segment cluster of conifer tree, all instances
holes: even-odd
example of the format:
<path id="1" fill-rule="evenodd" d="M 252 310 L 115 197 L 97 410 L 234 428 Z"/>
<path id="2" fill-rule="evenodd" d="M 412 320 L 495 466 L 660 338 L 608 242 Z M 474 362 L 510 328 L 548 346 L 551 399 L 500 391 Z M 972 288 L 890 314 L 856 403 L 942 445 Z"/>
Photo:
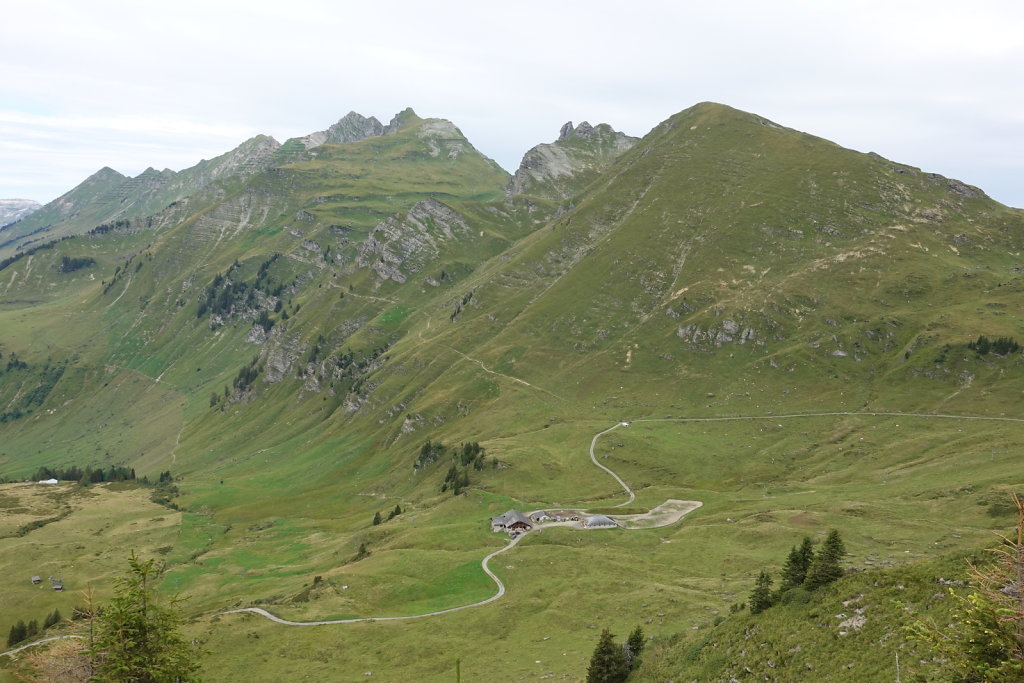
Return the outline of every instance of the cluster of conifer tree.
<path id="1" fill-rule="evenodd" d="M 4 371 L 22 370 L 28 368 L 28 364 L 22 360 L 18 358 L 17 353 L 11 352 L 4 367 Z M 2 354 L 0 354 L 0 359 L 2 359 Z"/>
<path id="2" fill-rule="evenodd" d="M 130 227 L 130 220 L 120 219 L 109 223 L 104 223 L 99 225 L 88 231 L 88 235 L 93 236 L 97 236 L 109 233 L 119 229 L 124 229 Z"/>
<path id="3" fill-rule="evenodd" d="M 784 565 L 778 590 L 772 591 L 773 577 L 765 570 L 761 571 L 749 599 L 749 606 L 752 614 L 757 614 L 769 608 L 780 601 L 786 602 L 795 590 L 812 591 L 829 584 L 841 577 L 843 573 L 840 562 L 845 552 L 845 546 L 838 531 L 833 529 L 829 533 L 821 548 L 815 553 L 810 537 L 805 537 L 800 545 L 792 548 Z"/>
<path id="4" fill-rule="evenodd" d="M 61 468 L 40 467 L 36 472 L 33 478 L 37 481 L 52 479 L 64 481 L 75 481 L 83 484 L 128 481 L 137 479 L 134 468 L 116 465 L 111 465 L 108 469 L 72 466 Z"/>
<path id="5" fill-rule="evenodd" d="M 638 625 L 623 644 L 615 642 L 613 634 L 606 628 L 602 631 L 588 666 L 586 682 L 591 683 L 622 683 L 627 680 L 633 670 L 639 667 L 641 654 L 645 644 L 643 630 Z"/>
<path id="6" fill-rule="evenodd" d="M 286 285 L 280 282 L 274 283 L 269 274 L 269 269 L 279 258 L 281 254 L 274 254 L 260 265 L 255 281 L 251 284 L 241 280 L 231 280 L 231 274 L 241 266 L 237 260 L 222 274 L 218 272 L 204 291 L 199 301 L 196 313 L 197 318 L 203 318 L 207 313 L 225 316 L 232 314 L 241 305 L 252 308 L 256 303 L 258 291 L 267 297 L 280 298 L 284 292 Z M 268 314 L 259 321 L 267 332 L 272 325 Z M 281 310 L 279 305 L 274 311 Z"/>
<path id="7" fill-rule="evenodd" d="M 233 388 L 241 393 L 246 392 L 255 382 L 264 368 L 260 361 L 260 357 L 257 355 L 246 365 L 241 368 L 236 375 L 232 383 Z M 231 390 L 226 384 L 223 389 L 223 398 L 216 392 L 211 392 L 209 404 L 211 408 L 220 405 L 222 412 L 225 408 L 225 404 L 221 406 L 222 401 L 226 402 L 232 395 Z"/>
<path id="8" fill-rule="evenodd" d="M 422 469 L 436 462 L 442 454 L 446 452 L 447 448 L 440 442 L 434 442 L 427 440 L 421 447 L 420 452 L 414 465 L 414 472 Z"/>
<path id="9" fill-rule="evenodd" d="M 984 336 L 979 336 L 978 340 L 968 343 L 968 348 L 975 351 L 980 356 L 984 356 L 991 352 L 997 355 L 1004 356 L 1020 351 L 1021 347 L 1012 337 L 1001 337 L 994 340 L 990 340 Z"/>
<path id="10" fill-rule="evenodd" d="M 174 510 L 179 510 L 178 505 L 171 500 L 179 494 L 179 490 L 174 483 L 174 477 L 169 470 L 160 473 L 158 480 L 151 495 L 152 502 L 159 504 Z M 149 482 L 147 478 L 143 476 L 143 483 L 148 484 Z"/>
<path id="11" fill-rule="evenodd" d="M 37 365 L 31 367 L 13 352 L 8 356 L 6 364 L 0 365 L 0 373 L 23 370 L 27 370 L 35 375 L 36 382 L 33 387 L 30 380 L 24 385 L 31 388 L 21 393 L 8 404 L 8 409 L 0 414 L 0 423 L 16 420 L 32 412 L 33 408 L 42 405 L 56 384 L 64 374 L 66 367 L 66 363 L 52 363 L 48 361 L 41 367 Z"/>
<path id="12" fill-rule="evenodd" d="M 39 245 L 27 250 L 21 251 L 9 257 L 0 260 L 0 272 L 12 264 L 25 257 L 33 255 L 41 251 L 52 249 L 59 243 L 71 238 L 71 236 L 67 236 Z M 1 247 L 5 244 L 0 244 Z"/>
<path id="13" fill-rule="evenodd" d="M 372 524 L 375 526 L 380 524 L 385 521 L 389 521 L 399 515 L 403 512 L 400 505 L 396 504 L 395 508 L 388 514 L 386 520 L 382 518 L 380 512 L 376 512 L 373 519 Z"/>
<path id="14" fill-rule="evenodd" d="M 469 471 L 470 467 L 477 471 L 482 470 L 484 465 L 484 449 L 476 442 L 463 443 L 453 454 L 453 462 L 441 487 L 442 492 L 450 490 L 457 496 L 470 485 Z"/>
<path id="15" fill-rule="evenodd" d="M 485 467 L 485 449 L 477 442 L 468 442 L 460 444 L 458 448 L 450 448 L 442 443 L 428 440 L 423 444 L 414 466 L 414 471 L 418 471 L 432 464 L 444 455 L 450 453 L 452 462 L 440 488 L 441 492 L 452 491 L 454 495 L 458 495 L 470 484 L 469 469 L 480 471 Z"/>
<path id="16" fill-rule="evenodd" d="M 65 255 L 61 257 L 61 261 L 58 267 L 58 272 L 63 273 L 70 273 L 90 266 L 95 264 L 95 259 L 88 257 L 69 257 Z"/>
<path id="17" fill-rule="evenodd" d="M 61 622 L 62 618 L 60 611 L 56 609 L 46 617 L 41 628 L 38 621 L 34 619 L 26 623 L 20 619 L 11 627 L 7 641 L 7 646 L 14 646 L 39 634 L 44 630 Z"/>

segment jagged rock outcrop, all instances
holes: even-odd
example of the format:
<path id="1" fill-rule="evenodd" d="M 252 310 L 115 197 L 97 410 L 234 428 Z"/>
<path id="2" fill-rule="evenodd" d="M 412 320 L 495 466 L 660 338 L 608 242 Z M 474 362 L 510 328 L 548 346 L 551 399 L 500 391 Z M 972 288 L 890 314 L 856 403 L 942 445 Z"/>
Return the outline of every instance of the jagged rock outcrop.
<path id="1" fill-rule="evenodd" d="M 592 125 L 585 121 L 574 127 L 571 121 L 563 125 L 556 141 L 535 146 L 526 153 L 507 190 L 508 197 L 527 194 L 556 199 L 566 199 L 576 194 L 608 167 L 622 154 L 634 146 L 639 139 L 614 130 L 607 124 Z"/>
<path id="2" fill-rule="evenodd" d="M 720 323 L 710 325 L 706 329 L 696 324 L 690 324 L 678 327 L 676 335 L 688 343 L 689 348 L 696 350 L 702 347 L 708 348 L 712 347 L 721 348 L 723 344 L 732 342 L 742 344 L 756 340 L 757 332 L 753 327 L 743 326 L 734 320 L 724 320 Z"/>
<path id="3" fill-rule="evenodd" d="M 356 266 L 372 268 L 381 279 L 404 283 L 409 275 L 419 272 L 429 260 L 439 255 L 443 244 L 470 233 L 470 228 L 459 214 L 446 205 L 434 199 L 427 199 L 414 205 L 405 216 L 388 218 L 377 225 L 357 251 Z"/>
<path id="4" fill-rule="evenodd" d="M 312 133 L 299 139 L 306 149 L 330 143 L 348 143 L 385 134 L 386 127 L 375 117 L 365 117 L 354 111 L 351 111 L 326 130 Z"/>

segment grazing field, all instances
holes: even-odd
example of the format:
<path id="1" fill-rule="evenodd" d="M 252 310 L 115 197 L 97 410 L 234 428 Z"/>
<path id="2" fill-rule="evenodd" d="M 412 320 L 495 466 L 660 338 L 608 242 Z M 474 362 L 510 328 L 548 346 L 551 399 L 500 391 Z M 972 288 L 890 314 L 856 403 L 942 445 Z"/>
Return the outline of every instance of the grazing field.
<path id="1" fill-rule="evenodd" d="M 406 622 L 383 622 L 311 627 L 285 627 L 252 615 L 211 615 L 228 608 L 256 604 L 292 621 L 411 615 L 471 603 L 493 595 L 495 587 L 478 566 L 481 558 L 504 542 L 487 528 L 488 517 L 518 502 L 477 489 L 425 511 L 411 511 L 383 525 L 351 531 L 351 521 L 310 518 L 296 522 L 274 517 L 237 531 L 200 514 L 168 515 L 143 499 L 144 491 L 8 485 L 5 528 L 13 529 L 39 516 L 60 497 L 73 509 L 67 518 L 31 532 L 41 544 L 47 528 L 78 530 L 103 548 L 92 564 L 96 581 L 116 572 L 120 556 L 109 540 L 119 537 L 144 552 L 161 550 L 169 565 L 163 589 L 192 595 L 187 608 L 199 618 L 189 631 L 207 642 L 210 679 L 226 676 L 248 657 L 262 663 L 259 678 L 323 676 L 332 668 L 371 672 L 385 678 L 413 675 L 424 680 L 448 680 L 457 657 L 464 673 L 508 666 L 509 680 L 551 673 L 572 679 L 582 672 L 599 629 L 608 626 L 622 634 L 639 622 L 655 638 L 698 636 L 745 598 L 759 569 L 778 569 L 789 547 L 806 535 L 818 540 L 829 528 L 841 529 L 849 552 L 848 565 L 876 572 L 979 546 L 1007 524 L 1004 495 L 1024 480 L 1018 464 L 1024 423 L 873 414 L 701 421 L 636 421 L 599 439 L 594 453 L 637 491 L 637 501 L 623 511 L 663 504 L 666 499 L 702 501 L 703 505 L 669 526 L 591 532 L 562 526 L 537 530 L 491 564 L 509 590 L 499 602 L 462 612 Z M 611 503 L 625 498 L 616 481 L 590 464 L 585 437 L 564 458 L 570 470 L 601 475 L 587 495 Z M 138 517 L 112 524 L 118 500 L 138 506 Z M 370 555 L 360 561 L 341 553 L 358 539 L 369 540 Z M 481 647 L 481 634 L 496 633 L 500 647 Z M 568 505 L 569 482 L 556 501 Z M 948 484 L 959 472 L 966 478 L 952 489 Z M 8 574 L 26 572 L 11 559 Z M 25 580 L 26 596 L 41 594 Z M 530 499 L 541 507 L 557 502 Z"/>

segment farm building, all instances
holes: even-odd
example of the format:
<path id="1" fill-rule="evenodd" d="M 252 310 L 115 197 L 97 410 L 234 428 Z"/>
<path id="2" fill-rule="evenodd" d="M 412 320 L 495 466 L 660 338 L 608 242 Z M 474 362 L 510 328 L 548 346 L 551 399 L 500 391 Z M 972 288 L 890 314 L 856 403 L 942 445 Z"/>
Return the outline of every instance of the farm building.
<path id="1" fill-rule="evenodd" d="M 579 521 L 580 517 L 580 513 L 578 510 L 564 509 L 559 509 L 557 510 L 548 510 L 547 513 L 551 520 L 558 522 L 571 521 Z"/>
<path id="2" fill-rule="evenodd" d="M 553 519 L 547 511 L 541 510 L 533 513 L 528 517 L 535 523 L 538 523 L 550 521 Z"/>
<path id="3" fill-rule="evenodd" d="M 611 518 L 603 515 L 588 516 L 584 521 L 584 526 L 587 528 L 614 528 L 619 525 Z"/>
<path id="4" fill-rule="evenodd" d="M 530 530 L 532 527 L 530 520 L 522 513 L 513 509 L 511 509 L 504 514 L 491 518 L 492 531 L 497 532 L 524 531 Z"/>
<path id="5" fill-rule="evenodd" d="M 42 580 L 40 576 L 32 576 L 31 579 L 31 583 L 34 584 L 39 584 Z"/>

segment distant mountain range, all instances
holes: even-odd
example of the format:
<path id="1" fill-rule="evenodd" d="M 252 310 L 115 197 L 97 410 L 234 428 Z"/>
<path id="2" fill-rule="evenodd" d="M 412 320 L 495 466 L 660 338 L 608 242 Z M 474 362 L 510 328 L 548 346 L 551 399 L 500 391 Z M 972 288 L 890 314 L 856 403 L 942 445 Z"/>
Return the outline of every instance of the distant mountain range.
<path id="1" fill-rule="evenodd" d="M 43 206 L 36 201 L 24 199 L 0 199 L 0 229 L 9 224 L 26 217 Z"/>

